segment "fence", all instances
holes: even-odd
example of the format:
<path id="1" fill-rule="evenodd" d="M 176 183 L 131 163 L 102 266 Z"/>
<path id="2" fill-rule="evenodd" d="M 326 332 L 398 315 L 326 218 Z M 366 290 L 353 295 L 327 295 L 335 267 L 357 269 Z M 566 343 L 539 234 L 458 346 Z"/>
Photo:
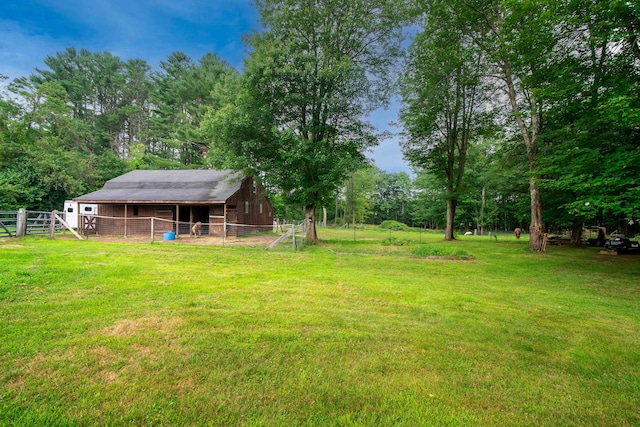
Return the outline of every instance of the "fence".
<path id="1" fill-rule="evenodd" d="M 210 237 L 236 237 L 260 231 L 273 231 L 278 227 L 274 224 L 262 225 L 249 225 L 226 222 L 224 217 L 211 216 L 208 222 L 185 222 L 156 217 L 115 217 L 95 215 L 79 215 L 79 232 L 86 236 L 96 235 L 101 236 L 118 236 L 122 237 L 147 236 L 153 241 L 163 234 L 171 231 L 177 236 Z"/>
<path id="2" fill-rule="evenodd" d="M 163 233 L 172 232 L 179 236 L 190 236 L 195 238 L 206 237 L 216 237 L 224 239 L 230 237 L 237 237 L 261 231 L 288 232 L 283 238 L 291 237 L 294 250 L 304 244 L 304 221 L 297 224 L 284 224 L 277 221 L 268 225 L 249 225 L 226 222 L 224 217 L 210 217 L 210 222 L 205 223 L 181 222 L 153 217 L 138 217 L 128 218 L 91 215 L 80 215 L 78 232 L 85 236 L 97 235 L 130 237 L 139 236 L 148 236 L 151 241 L 164 238 Z M 48 235 L 52 236 L 68 227 L 66 223 L 61 222 L 57 211 L 49 212 L 27 211 L 23 209 L 17 211 L 0 211 L 0 238 L 9 237 L 19 237 L 29 235 Z M 76 236 L 81 238 L 76 232 L 70 229 Z"/>
<path id="3" fill-rule="evenodd" d="M 52 222 L 53 212 L 28 211 L 21 208 L 19 211 L 4 211 L 0 212 L 0 238 L 13 237 L 19 237 L 27 235 L 44 235 L 52 233 Z M 64 227 L 57 221 L 53 221 L 53 232 L 60 232 Z"/>

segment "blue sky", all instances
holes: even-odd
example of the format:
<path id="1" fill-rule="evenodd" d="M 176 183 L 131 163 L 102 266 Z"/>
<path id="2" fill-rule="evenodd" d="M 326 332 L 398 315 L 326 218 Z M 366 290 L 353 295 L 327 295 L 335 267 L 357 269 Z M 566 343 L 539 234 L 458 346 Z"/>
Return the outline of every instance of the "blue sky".
<path id="1" fill-rule="evenodd" d="M 246 51 L 242 41 L 242 35 L 259 29 L 259 16 L 249 0 L 3 0 L 0 9 L 0 73 L 11 79 L 33 73 L 36 67 L 45 68 L 43 61 L 46 56 L 61 52 L 67 47 L 84 48 L 93 52 L 108 51 L 124 60 L 135 58 L 144 59 L 153 69 L 173 51 L 182 51 L 196 61 L 207 52 L 214 52 L 241 71 Z M 409 172 L 409 168 L 403 160 L 397 135 L 374 149 L 370 156 L 378 167 L 389 172 Z M 398 133 L 399 129 L 388 124 L 397 119 L 398 105 L 395 101 L 388 110 L 377 110 L 369 118 L 378 129 Z"/>

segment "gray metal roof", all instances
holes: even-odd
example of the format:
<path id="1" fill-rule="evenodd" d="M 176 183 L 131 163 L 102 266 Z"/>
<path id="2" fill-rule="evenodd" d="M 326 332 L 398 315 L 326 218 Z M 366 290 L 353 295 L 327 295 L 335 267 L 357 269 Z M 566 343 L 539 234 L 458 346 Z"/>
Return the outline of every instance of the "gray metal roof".
<path id="1" fill-rule="evenodd" d="M 105 183 L 102 189 L 73 199 L 75 201 L 98 203 L 149 203 L 153 202 L 164 203 L 223 203 L 239 190 L 244 177 L 241 173 L 228 170 L 223 171 L 207 170 L 136 170 L 110 180 Z"/>

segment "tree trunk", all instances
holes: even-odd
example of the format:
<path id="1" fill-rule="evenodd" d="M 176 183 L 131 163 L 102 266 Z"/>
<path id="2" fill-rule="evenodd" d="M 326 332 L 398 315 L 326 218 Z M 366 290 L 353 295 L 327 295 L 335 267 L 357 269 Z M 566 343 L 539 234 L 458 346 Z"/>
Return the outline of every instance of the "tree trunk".
<path id="1" fill-rule="evenodd" d="M 519 107 L 514 84 L 511 73 L 507 65 L 503 65 L 503 69 L 505 80 L 507 84 L 508 94 L 516 122 L 520 130 L 527 152 L 527 157 L 530 176 L 529 185 L 531 200 L 531 206 L 530 239 L 529 248 L 539 252 L 544 250 L 544 246 L 542 216 L 539 187 L 537 183 L 537 167 L 536 163 L 537 145 L 537 139 L 540 129 L 540 124 L 537 100 L 535 94 L 530 94 L 529 98 L 530 114 L 530 130 L 527 126 L 523 118 Z"/>
<path id="2" fill-rule="evenodd" d="M 485 217 L 486 195 L 486 186 L 482 186 L 481 200 L 480 221 L 480 234 L 484 236 L 485 228 Z"/>
<path id="3" fill-rule="evenodd" d="M 326 207 L 323 207 L 323 218 L 322 227 L 325 228 L 327 227 L 327 211 Z"/>
<path id="4" fill-rule="evenodd" d="M 317 231 L 316 233 L 315 214 L 315 206 L 316 205 L 313 204 L 305 206 L 305 212 L 306 232 L 305 236 L 306 240 L 306 243 L 310 244 L 314 244 L 318 242 Z"/>
<path id="5" fill-rule="evenodd" d="M 582 222 L 576 219 L 574 219 L 571 235 L 571 244 L 576 246 L 581 245 L 582 241 Z"/>
<path id="6" fill-rule="evenodd" d="M 454 228 L 455 212 L 457 205 L 457 199 L 449 199 L 447 202 L 446 226 L 445 231 L 445 240 L 448 241 L 455 240 L 454 233 Z"/>
<path id="7" fill-rule="evenodd" d="M 542 220 L 540 197 L 539 189 L 535 177 L 530 177 L 530 184 L 531 206 L 531 220 L 529 234 L 530 232 L 530 241 L 529 246 L 531 250 L 544 251 L 543 227 Z"/>
<path id="8" fill-rule="evenodd" d="M 354 233 L 355 233 L 356 226 L 356 222 L 355 209 L 353 209 L 352 213 L 352 217 Z"/>

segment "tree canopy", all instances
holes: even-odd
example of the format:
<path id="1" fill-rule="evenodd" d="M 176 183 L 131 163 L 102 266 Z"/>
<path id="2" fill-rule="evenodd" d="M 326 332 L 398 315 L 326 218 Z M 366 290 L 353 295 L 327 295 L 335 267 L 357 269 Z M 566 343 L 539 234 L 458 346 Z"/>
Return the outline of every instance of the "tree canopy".
<path id="1" fill-rule="evenodd" d="M 545 233 L 571 229 L 574 242 L 579 242 L 584 225 L 604 225 L 630 235 L 640 231 L 640 12 L 634 2 L 575 0 L 563 3 L 550 0 L 421 0 L 414 2 L 379 0 L 257 0 L 263 30 L 245 37 L 249 51 L 243 70 L 236 70 L 212 52 L 194 60 L 181 52 L 173 52 L 155 68 L 139 58 L 123 60 L 109 52 L 95 52 L 71 47 L 44 58 L 44 67 L 10 82 L 0 78 L 0 208 L 60 209 L 64 200 L 99 188 L 106 180 L 132 169 L 229 167 L 250 172 L 268 187 L 283 215 L 294 215 L 308 223 L 308 240 L 315 241 L 315 208 L 326 207 L 336 222 L 397 220 L 414 225 L 447 228 L 447 239 L 468 228 L 509 230 L 517 226 L 531 231 L 531 249 L 541 249 Z M 403 153 L 413 168 L 413 175 L 372 169 L 366 153 L 383 137 L 365 118 L 372 110 L 388 103 L 392 92 L 402 94 Z M 401 34 L 408 27 L 416 33 L 410 44 L 402 45 Z"/>
<path id="2" fill-rule="evenodd" d="M 378 138 L 373 127 L 363 119 L 365 113 L 385 103 L 389 86 L 389 71 L 399 57 L 400 27 L 394 4 L 383 0 L 329 1 L 258 0 L 257 4 L 265 31 L 249 37 L 248 42 L 253 50 L 247 60 L 238 95 L 229 104 L 211 114 L 205 126 L 216 147 L 211 152 L 212 161 L 216 164 L 249 170 L 280 189 L 289 201 L 305 206 L 308 242 L 316 242 L 315 209 L 320 203 L 328 201 L 353 172 L 366 164 L 365 150 L 377 144 Z"/>
<path id="3" fill-rule="evenodd" d="M 425 19 L 424 30 L 416 35 L 409 49 L 409 57 L 401 84 L 404 107 L 400 116 L 406 136 L 402 146 L 405 157 L 414 168 L 428 170 L 440 178 L 446 190 L 447 204 L 447 217 L 445 231 L 445 240 L 452 240 L 454 236 L 455 212 L 462 188 L 467 156 L 471 143 L 480 136 L 483 125 L 483 104 L 489 99 L 482 89 L 482 76 L 486 71 L 483 52 L 449 21 L 448 9 L 438 7 L 434 2 Z"/>

